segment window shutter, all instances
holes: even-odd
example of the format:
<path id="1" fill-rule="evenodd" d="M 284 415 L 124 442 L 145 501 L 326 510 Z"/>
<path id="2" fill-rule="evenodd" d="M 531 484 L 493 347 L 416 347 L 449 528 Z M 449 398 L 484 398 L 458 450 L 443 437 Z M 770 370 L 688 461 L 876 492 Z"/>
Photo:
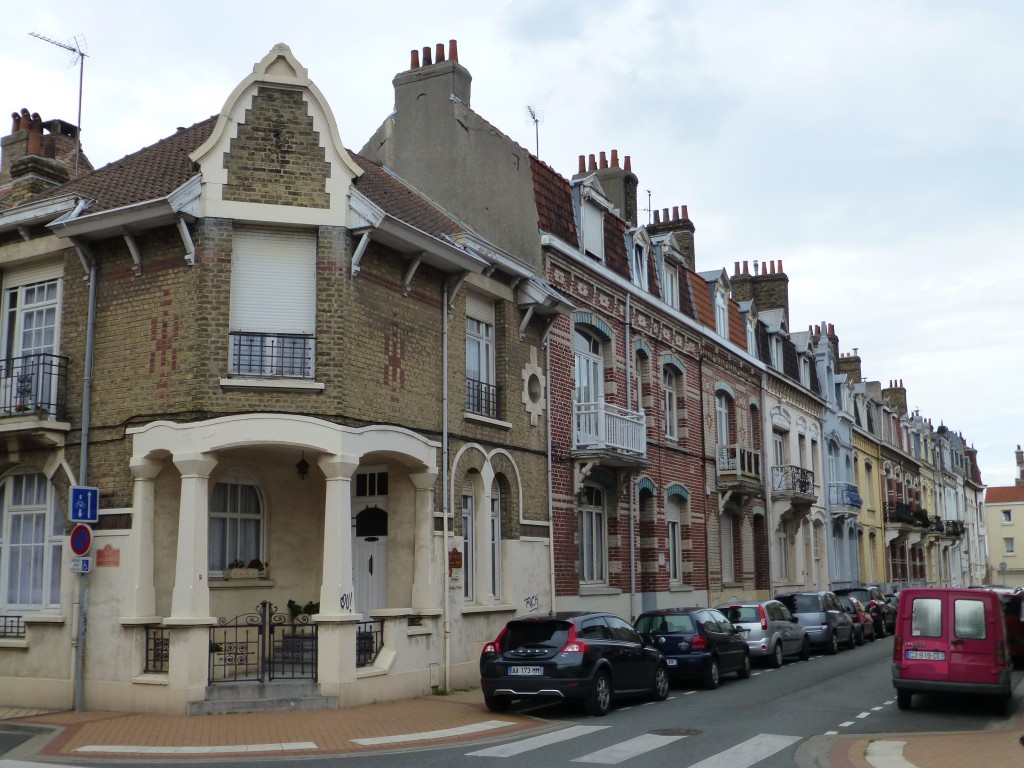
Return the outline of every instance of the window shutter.
<path id="1" fill-rule="evenodd" d="M 316 308 L 316 236 L 314 232 L 301 230 L 236 227 L 233 236 L 230 313 L 231 331 L 236 332 L 269 333 L 314 335 Z"/>
<path id="2" fill-rule="evenodd" d="M 466 312 L 467 316 L 484 323 L 492 327 L 495 325 L 495 315 L 494 302 L 473 293 L 467 293 Z"/>
<path id="3" fill-rule="evenodd" d="M 589 203 L 583 203 L 583 251 L 599 259 L 604 260 L 603 233 L 603 220 L 601 208 Z"/>

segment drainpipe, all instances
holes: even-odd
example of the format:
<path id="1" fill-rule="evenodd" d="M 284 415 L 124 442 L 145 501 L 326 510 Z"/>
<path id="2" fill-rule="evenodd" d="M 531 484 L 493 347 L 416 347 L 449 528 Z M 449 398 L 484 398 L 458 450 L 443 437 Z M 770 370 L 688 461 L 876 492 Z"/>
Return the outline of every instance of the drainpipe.
<path id="1" fill-rule="evenodd" d="M 636 616 L 636 563 L 635 518 L 636 513 L 635 500 L 635 472 L 630 472 L 628 476 L 629 494 L 629 507 L 628 511 L 630 554 L 630 618 L 631 622 Z M 627 388 L 627 409 L 631 407 L 633 397 L 632 384 L 632 373 L 633 353 L 631 347 L 631 296 L 627 292 L 625 300 L 625 353 Z M 637 410 L 640 411 L 640 403 L 637 401 Z"/>
<path id="2" fill-rule="evenodd" d="M 82 429 L 79 482 L 82 486 L 88 483 L 88 453 L 90 426 L 90 404 L 93 358 L 93 347 L 95 328 L 97 265 L 95 257 L 89 257 L 89 282 L 88 311 L 82 404 Z M 77 712 L 84 711 L 84 682 L 85 648 L 89 599 L 90 573 L 80 574 L 79 589 L 79 608 L 77 626 L 77 641 L 75 645 L 75 684 L 74 705 Z"/>
<path id="3" fill-rule="evenodd" d="M 768 447 L 769 443 L 763 438 L 767 435 L 773 439 L 773 435 L 771 431 L 771 420 L 766 408 L 765 394 L 767 385 L 767 372 L 763 370 L 761 380 L 760 405 L 760 412 L 762 420 L 762 441 L 761 445 L 762 453 L 761 466 L 768 469 L 763 480 L 765 489 L 765 513 L 767 545 L 767 551 L 766 566 L 767 570 L 768 598 L 774 597 L 775 592 L 773 585 L 772 550 L 773 544 L 773 528 L 774 520 L 772 512 L 773 507 L 772 492 L 772 468 L 767 460 Z M 785 541 L 785 546 L 788 551 L 789 543 L 787 534 Z M 787 577 L 792 581 L 791 575 L 787 572 Z M 795 558 L 791 567 L 795 568 Z"/>
<path id="4" fill-rule="evenodd" d="M 549 532 L 549 559 L 550 601 L 549 610 L 554 613 L 556 598 L 555 559 L 554 553 L 555 543 L 555 529 L 553 517 L 552 436 L 552 415 L 553 411 L 551 397 L 551 347 L 549 339 L 553 323 L 549 327 L 542 341 L 545 351 L 545 368 L 547 423 L 547 497 Z"/>
<path id="5" fill-rule="evenodd" d="M 442 502 L 443 542 L 441 562 L 443 593 L 442 597 L 443 619 L 443 642 L 444 692 L 450 692 L 451 619 L 450 614 L 450 573 L 447 566 L 449 535 L 448 524 L 449 502 L 448 475 L 449 459 L 449 407 L 448 360 L 449 328 L 448 287 L 446 281 L 443 290 L 442 312 L 443 318 L 442 370 L 443 375 L 442 392 L 442 408 L 443 428 L 442 443 L 443 458 L 442 469 Z"/>

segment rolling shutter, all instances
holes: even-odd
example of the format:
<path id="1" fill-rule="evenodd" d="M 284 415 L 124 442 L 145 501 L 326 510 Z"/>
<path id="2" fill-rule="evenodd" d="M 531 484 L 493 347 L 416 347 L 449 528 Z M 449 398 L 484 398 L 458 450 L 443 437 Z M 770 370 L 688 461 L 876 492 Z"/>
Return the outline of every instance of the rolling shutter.
<path id="1" fill-rule="evenodd" d="M 302 230 L 236 227 L 233 236 L 230 311 L 231 331 L 237 332 L 315 335 L 316 309 L 316 232 Z"/>

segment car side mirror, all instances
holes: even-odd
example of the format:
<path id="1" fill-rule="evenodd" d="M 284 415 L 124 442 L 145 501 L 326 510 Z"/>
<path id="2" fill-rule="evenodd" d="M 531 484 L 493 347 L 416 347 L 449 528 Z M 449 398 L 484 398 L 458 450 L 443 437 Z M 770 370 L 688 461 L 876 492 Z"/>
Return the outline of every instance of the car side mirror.
<path id="1" fill-rule="evenodd" d="M 795 624 L 799 623 L 799 621 L 798 617 L 795 616 L 791 616 L 790 621 Z"/>
<path id="2" fill-rule="evenodd" d="M 735 625 L 733 625 L 732 628 L 732 634 L 739 634 L 743 632 L 743 628 Z"/>

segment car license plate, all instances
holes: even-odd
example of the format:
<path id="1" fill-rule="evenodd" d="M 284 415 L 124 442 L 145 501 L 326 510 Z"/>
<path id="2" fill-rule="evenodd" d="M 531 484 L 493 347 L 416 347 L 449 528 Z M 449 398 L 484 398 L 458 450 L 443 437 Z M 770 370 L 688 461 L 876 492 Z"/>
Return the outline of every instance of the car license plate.
<path id="1" fill-rule="evenodd" d="M 510 666 L 507 673 L 511 676 L 538 676 L 543 674 L 543 668 L 539 666 Z"/>
<path id="2" fill-rule="evenodd" d="M 928 651 L 908 650 L 906 653 L 906 659 L 921 660 L 944 661 L 946 657 L 945 651 Z"/>
<path id="3" fill-rule="evenodd" d="M 677 666 L 677 660 L 672 658 L 668 658 L 667 660 L 666 658 L 666 665 L 672 667 Z"/>

